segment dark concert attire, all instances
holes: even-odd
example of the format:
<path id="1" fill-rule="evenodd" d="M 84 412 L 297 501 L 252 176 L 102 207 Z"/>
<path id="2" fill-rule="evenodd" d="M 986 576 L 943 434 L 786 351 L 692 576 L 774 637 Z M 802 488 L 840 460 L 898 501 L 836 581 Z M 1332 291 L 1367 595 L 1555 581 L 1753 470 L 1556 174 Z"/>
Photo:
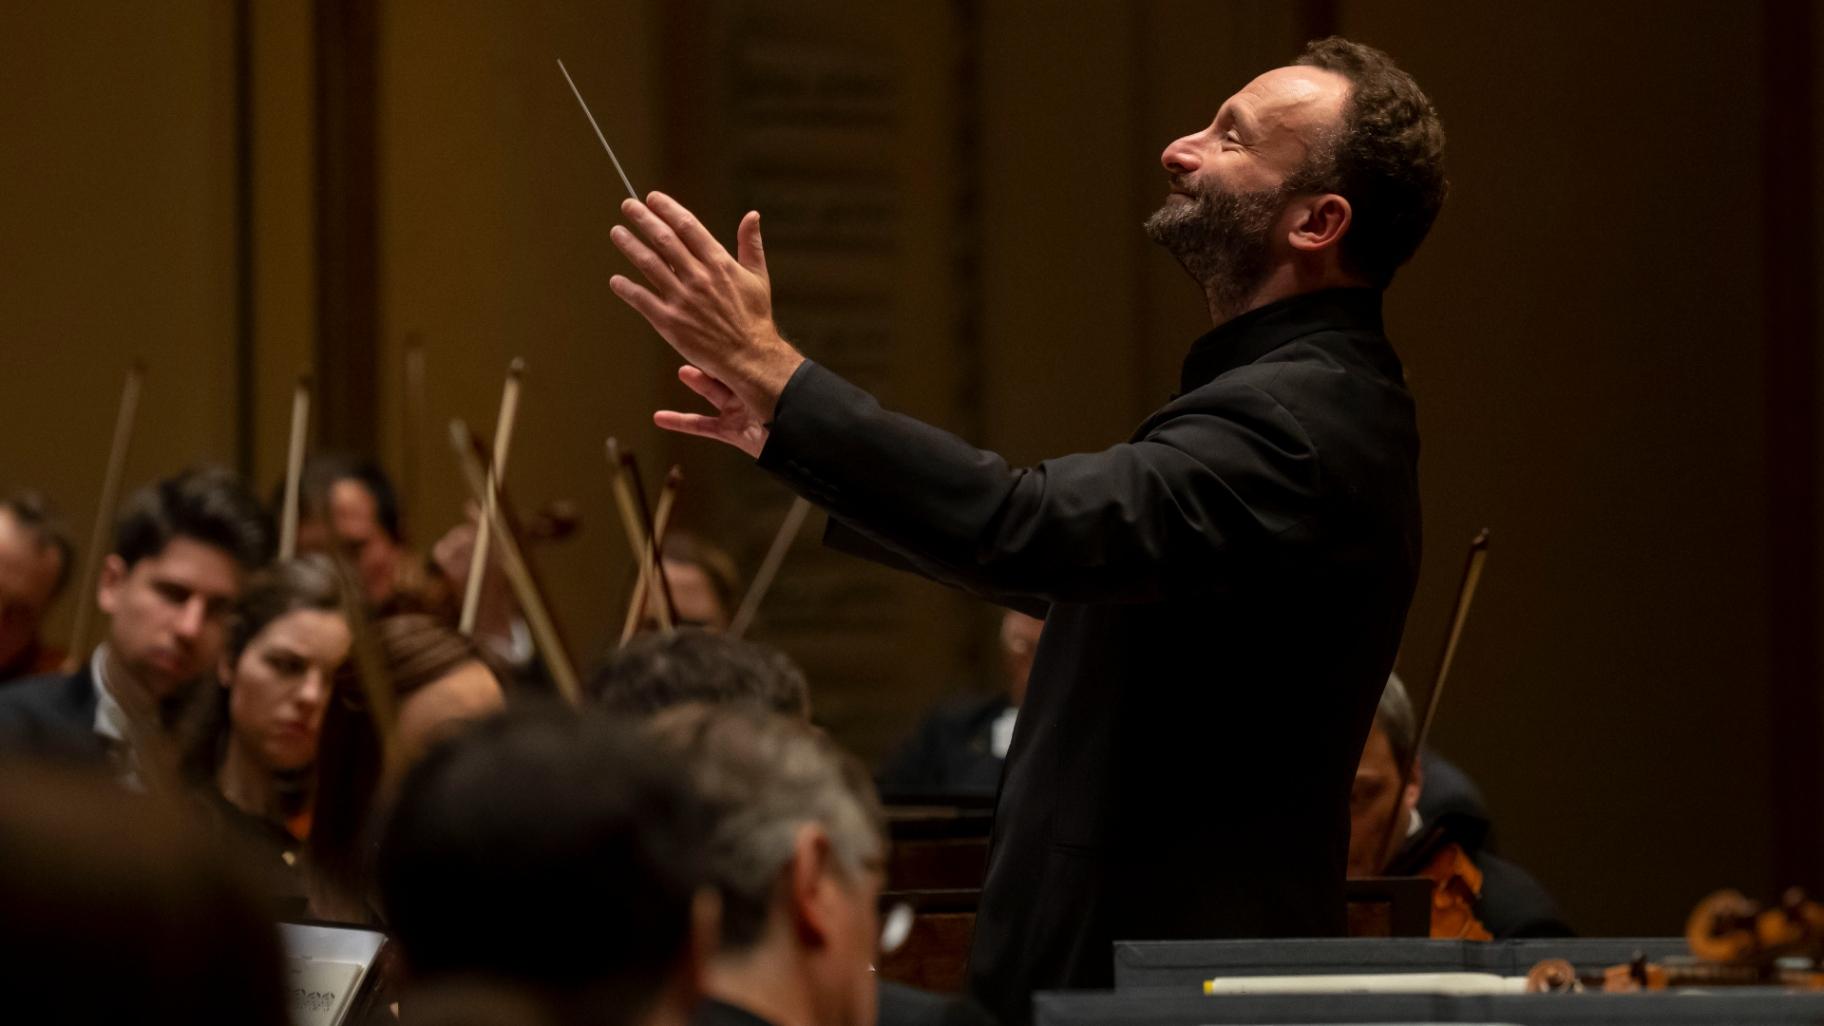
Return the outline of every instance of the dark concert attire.
<path id="1" fill-rule="evenodd" d="M 1496 854 L 1491 820 L 1479 789 L 1462 770 L 1430 750 L 1421 753 L 1425 781 L 1418 806 L 1421 826 L 1391 863 L 1391 872 L 1424 863 L 1427 850 L 1441 843 L 1459 844 L 1482 875 L 1481 890 L 1473 909 L 1476 917 L 1496 939 L 1571 936 L 1575 935 L 1553 898 L 1525 869 Z"/>
<path id="2" fill-rule="evenodd" d="M 831 542 L 1047 617 L 1005 772 L 971 958 L 971 989 L 1003 1022 L 1028 1022 L 1034 989 L 1110 986 L 1114 939 L 1318 936 L 1342 933 L 1350 789 L 1365 737 L 1396 652 L 1420 561 L 1416 420 L 1400 363 L 1383 334 L 1379 291 L 1341 288 L 1293 297 L 1238 316 L 1195 341 L 1182 365 L 1180 394 L 1146 419 L 1125 444 L 1019 469 L 940 430 L 883 410 L 871 396 L 811 361 L 797 371 L 780 398 L 760 464 L 832 514 Z"/>
<path id="3" fill-rule="evenodd" d="M 691 1018 L 691 1026 L 773 1026 L 770 1022 L 737 1006 L 712 999 L 705 999 L 698 1006 Z"/>
<path id="4" fill-rule="evenodd" d="M 70 675 L 44 675 L 23 679 L 0 687 L 0 757 L 27 757 L 102 766 L 108 763 L 109 741 L 95 732 L 98 694 L 90 660 Z"/>
<path id="5" fill-rule="evenodd" d="M 879 981 L 877 995 L 877 1026 L 995 1026 L 995 1021 L 974 1003 L 962 998 L 934 993 L 887 981 Z M 772 1026 L 768 1021 L 738 1006 L 706 998 L 692 1015 L 691 1026 Z"/>
<path id="6" fill-rule="evenodd" d="M 44 646 L 35 639 L 30 647 L 22 651 L 9 663 L 0 667 L 0 687 L 10 682 L 55 672 L 63 661 L 64 653 L 60 650 Z"/>
<path id="7" fill-rule="evenodd" d="M 992 798 L 999 784 L 1005 757 L 995 752 L 994 726 L 1011 709 L 1006 693 L 991 695 L 973 695 L 944 702 L 928 714 L 905 745 L 882 767 L 876 779 L 881 793 L 888 798 L 898 795 L 925 797 Z"/>

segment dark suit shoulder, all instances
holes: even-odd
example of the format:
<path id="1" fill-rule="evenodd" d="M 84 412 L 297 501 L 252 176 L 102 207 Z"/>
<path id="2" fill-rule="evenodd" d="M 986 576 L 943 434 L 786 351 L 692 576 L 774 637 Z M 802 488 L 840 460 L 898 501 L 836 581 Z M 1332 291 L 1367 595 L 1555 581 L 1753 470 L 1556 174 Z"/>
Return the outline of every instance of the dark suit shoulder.
<path id="1" fill-rule="evenodd" d="M 44 757 L 71 757 L 88 760 L 102 754 L 92 732 L 96 703 L 93 680 L 86 666 L 73 674 L 42 675 L 13 682 L 0 689 L 0 755 Z"/>
<path id="2" fill-rule="evenodd" d="M 1474 861 L 1483 874 L 1483 887 L 1476 909 L 1477 916 L 1497 939 L 1524 937 L 1566 937 L 1575 935 L 1556 903 L 1540 883 L 1521 867 L 1504 859 L 1484 852 L 1475 856 Z"/>

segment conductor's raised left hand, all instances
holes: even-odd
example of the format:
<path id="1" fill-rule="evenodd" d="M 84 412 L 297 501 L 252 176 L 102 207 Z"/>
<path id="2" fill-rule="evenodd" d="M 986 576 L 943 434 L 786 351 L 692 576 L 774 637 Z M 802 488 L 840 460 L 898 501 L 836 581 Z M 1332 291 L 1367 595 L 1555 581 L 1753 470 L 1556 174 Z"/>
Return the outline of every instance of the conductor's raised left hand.
<path id="1" fill-rule="evenodd" d="M 714 431 L 714 418 L 695 418 L 693 426 L 709 420 L 711 429 L 690 431 L 729 442 L 753 453 L 758 447 L 736 443 L 736 436 L 752 444 L 757 425 L 771 420 L 781 392 L 804 358 L 782 337 L 774 324 L 771 293 L 757 212 L 748 212 L 737 229 L 737 255 L 731 256 L 690 211 L 663 193 L 653 192 L 644 204 L 628 198 L 620 207 L 632 228 L 617 225 L 610 234 L 615 244 L 644 275 L 645 286 L 615 274 L 609 283 L 615 294 L 641 314 L 685 360 L 728 391 L 735 404 L 717 403 L 720 413 L 737 404 L 747 420 L 738 431 Z M 672 430 L 684 429 L 679 419 L 660 416 L 656 423 Z"/>

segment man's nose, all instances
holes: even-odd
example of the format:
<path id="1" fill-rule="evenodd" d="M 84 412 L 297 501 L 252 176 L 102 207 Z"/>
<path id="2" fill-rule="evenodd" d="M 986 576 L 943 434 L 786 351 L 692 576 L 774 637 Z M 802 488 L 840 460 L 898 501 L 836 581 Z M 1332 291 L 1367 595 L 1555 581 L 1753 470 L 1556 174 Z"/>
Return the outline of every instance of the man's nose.
<path id="1" fill-rule="evenodd" d="M 1198 136 L 1186 136 L 1175 140 L 1165 148 L 1161 156 L 1162 166 L 1171 174 L 1184 174 L 1193 173 L 1201 167 L 1201 161 L 1196 143 Z"/>
<path id="2" fill-rule="evenodd" d="M 179 614 L 174 630 L 181 639 L 194 640 L 200 636 L 207 619 L 208 610 L 206 600 L 199 596 L 185 602 Z"/>

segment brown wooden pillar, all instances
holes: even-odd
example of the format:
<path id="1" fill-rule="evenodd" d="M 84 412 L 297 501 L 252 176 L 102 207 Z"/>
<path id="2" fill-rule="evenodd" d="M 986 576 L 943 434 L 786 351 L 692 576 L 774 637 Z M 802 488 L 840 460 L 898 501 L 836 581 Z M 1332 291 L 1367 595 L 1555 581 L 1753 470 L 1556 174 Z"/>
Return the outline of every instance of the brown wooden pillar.
<path id="1" fill-rule="evenodd" d="M 371 454 L 377 446 L 378 388 L 377 87 L 377 6 L 363 0 L 315 0 L 314 15 L 317 309 L 316 396 L 313 412 L 316 439 L 324 445 Z"/>

